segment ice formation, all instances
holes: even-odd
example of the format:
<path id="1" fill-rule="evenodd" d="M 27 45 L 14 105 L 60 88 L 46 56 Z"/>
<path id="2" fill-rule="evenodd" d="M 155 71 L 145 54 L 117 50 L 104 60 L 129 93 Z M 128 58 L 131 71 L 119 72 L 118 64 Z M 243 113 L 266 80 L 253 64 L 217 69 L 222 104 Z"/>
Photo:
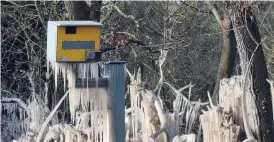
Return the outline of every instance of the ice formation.
<path id="1" fill-rule="evenodd" d="M 17 103 L 2 103 L 1 112 L 2 110 L 1 121 L 1 125 L 2 133 L 0 142 L 8 139 L 12 139 L 12 136 L 16 138 L 19 138 L 22 132 L 23 133 L 26 129 L 26 127 L 23 122 L 26 116 L 25 115 L 25 110 L 24 112 L 23 108 L 19 107 Z M 19 113 L 19 117 L 18 115 L 17 113 Z"/>
<path id="2" fill-rule="evenodd" d="M 76 124 L 77 129 L 82 131 L 88 135 L 88 141 L 99 142 L 107 141 L 103 139 L 108 137 L 103 135 L 105 135 L 107 131 L 107 116 L 108 112 L 107 105 L 107 88 L 99 88 L 97 83 L 99 75 L 99 67 L 98 63 L 64 63 L 50 62 L 50 67 L 54 70 L 55 76 L 55 84 L 56 88 L 58 87 L 57 82 L 59 73 L 61 73 L 64 79 L 64 87 L 68 86 L 69 92 L 69 104 L 72 121 Z M 94 78 L 96 81 L 96 87 L 94 88 L 82 87 L 84 88 L 76 88 L 75 83 L 77 78 L 81 78 L 82 80 L 86 79 L 90 79 Z M 83 112 L 81 116 L 76 116 L 76 112 Z M 67 136 L 66 140 L 71 138 Z M 78 135 L 78 139 L 82 136 Z"/>
<path id="3" fill-rule="evenodd" d="M 135 138 L 139 135 L 137 134 L 141 132 L 138 131 L 138 126 L 140 127 L 138 123 L 138 122 L 143 121 L 142 116 L 143 115 L 141 111 L 141 101 L 140 99 L 141 95 L 138 90 L 139 90 L 138 85 L 137 87 L 137 82 L 133 81 L 133 83 L 134 85 L 129 86 L 129 90 L 131 95 L 131 109 L 132 107 L 131 114 L 131 120 L 132 130 L 131 134 L 132 132 L 132 137 Z"/>

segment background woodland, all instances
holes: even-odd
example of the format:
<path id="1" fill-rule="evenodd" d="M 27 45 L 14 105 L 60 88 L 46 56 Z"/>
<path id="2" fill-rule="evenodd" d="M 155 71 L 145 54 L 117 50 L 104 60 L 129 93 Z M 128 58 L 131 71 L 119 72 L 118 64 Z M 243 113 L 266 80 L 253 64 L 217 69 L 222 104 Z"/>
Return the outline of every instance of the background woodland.
<path id="1" fill-rule="evenodd" d="M 142 70 L 142 79 L 146 88 L 153 89 L 157 87 L 161 74 L 158 60 L 163 49 L 169 51 L 161 68 L 163 72 L 164 81 L 170 83 L 176 88 L 191 84 L 191 100 L 208 102 L 207 90 L 212 94 L 213 103 L 217 105 L 219 83 L 221 79 L 243 74 L 242 53 L 239 49 L 238 37 L 233 32 L 244 35 L 243 44 L 251 48 L 246 50 L 246 57 L 251 58 L 251 51 L 258 47 L 251 70 L 255 82 L 259 82 L 255 95 L 259 96 L 256 103 L 258 109 L 261 126 L 268 126 L 260 129 L 262 141 L 274 141 L 269 134 L 273 133 L 273 120 L 270 93 L 270 87 L 266 80 L 262 80 L 262 78 L 274 79 L 274 2 L 268 2 L 187 2 L 173 1 L 169 2 L 159 1 L 155 2 L 135 1 L 73 1 L 69 2 L 59 1 L 1 1 L 1 100 L 2 106 L 1 125 L 1 141 L 10 141 L 18 138 L 27 131 L 24 126 L 28 123 L 22 119 L 27 114 L 22 112 L 27 110 L 34 96 L 41 105 L 37 111 L 43 108 L 42 116 L 47 116 L 64 94 L 63 84 L 61 80 L 57 90 L 54 86 L 54 72 L 50 71 L 50 77 L 46 78 L 47 65 L 46 56 L 46 45 L 47 21 L 78 20 L 90 20 L 97 21 L 103 24 L 101 38 L 101 47 L 105 52 L 102 57 L 103 61 L 122 60 L 127 62 L 127 69 L 132 72 L 136 72 L 139 66 Z M 166 110 L 173 111 L 172 103 L 175 98 L 168 86 L 163 85 L 161 91 L 161 97 Z M 56 119 L 61 123 L 70 123 L 68 97 L 62 104 L 56 113 Z M 197 121 L 192 128 L 191 132 L 197 134 L 199 130 L 199 125 Z M 241 18 L 245 17 L 242 11 L 248 11 L 247 20 Z M 130 106 L 130 101 L 128 97 L 125 105 Z M 189 90 L 181 92 L 187 96 Z M 234 20 L 231 12 L 236 15 Z M 131 83 L 128 77 L 126 82 Z"/>

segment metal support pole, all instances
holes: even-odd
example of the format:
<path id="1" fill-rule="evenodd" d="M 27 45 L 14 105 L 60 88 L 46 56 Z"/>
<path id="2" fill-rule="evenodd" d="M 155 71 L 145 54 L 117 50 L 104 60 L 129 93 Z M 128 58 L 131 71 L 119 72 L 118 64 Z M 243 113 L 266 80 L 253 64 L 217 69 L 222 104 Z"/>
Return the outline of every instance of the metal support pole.
<path id="1" fill-rule="evenodd" d="M 109 80 L 108 83 L 109 95 L 111 104 L 112 117 L 114 138 L 113 142 L 125 142 L 125 86 L 126 73 L 125 70 L 125 62 L 117 61 L 111 61 L 113 62 L 109 62 L 105 63 L 105 75 L 107 75 Z"/>

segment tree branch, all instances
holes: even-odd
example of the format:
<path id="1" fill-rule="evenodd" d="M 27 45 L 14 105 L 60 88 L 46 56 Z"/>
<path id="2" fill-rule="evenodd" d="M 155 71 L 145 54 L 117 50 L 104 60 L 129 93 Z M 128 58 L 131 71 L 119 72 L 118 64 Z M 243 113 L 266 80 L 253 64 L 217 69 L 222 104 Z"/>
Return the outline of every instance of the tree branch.
<path id="1" fill-rule="evenodd" d="M 21 107 L 27 111 L 28 111 L 28 108 L 26 103 L 24 103 L 21 99 L 17 98 L 2 98 L 1 101 L 3 103 L 14 103 L 12 102 L 18 103 L 20 107 Z"/>
<path id="2" fill-rule="evenodd" d="M 41 139 L 43 135 L 44 131 L 46 128 L 51 119 L 54 115 L 57 110 L 63 101 L 67 96 L 69 92 L 68 90 L 65 94 L 56 105 L 52 111 L 50 113 L 48 117 L 47 117 L 40 130 L 37 137 L 36 142 L 40 142 Z"/>
<path id="3" fill-rule="evenodd" d="M 111 4 L 110 6 L 114 8 L 119 14 L 128 19 L 132 19 L 134 22 L 137 28 L 139 28 L 139 23 L 138 22 L 133 15 L 128 15 L 121 11 L 115 4 Z"/>
<path id="4" fill-rule="evenodd" d="M 150 46 L 139 40 L 135 39 L 130 39 L 128 40 L 128 44 L 129 44 L 133 43 L 134 45 L 134 43 L 138 45 L 140 45 L 140 47 L 144 48 L 144 49 L 149 51 L 151 53 L 160 53 L 160 51 L 153 51 L 150 47 Z M 107 47 L 101 48 L 101 52 L 105 52 L 117 49 L 113 46 L 110 47 Z"/>
<path id="5" fill-rule="evenodd" d="M 183 3 L 184 5 L 193 9 L 197 11 L 202 13 L 206 13 L 210 14 L 214 16 L 212 12 L 210 11 L 204 11 L 198 8 L 188 4 L 186 2 L 182 1 L 182 5 Z"/>
<path id="6" fill-rule="evenodd" d="M 136 43 L 138 45 L 142 45 L 140 47 L 144 48 L 150 52 L 151 53 L 160 53 L 160 51 L 153 51 L 150 47 L 150 46 L 141 41 L 134 39 L 129 39 L 128 42 L 131 43 Z"/>
<path id="7" fill-rule="evenodd" d="M 166 50 L 161 50 L 161 54 L 158 60 L 159 65 L 158 63 L 160 70 L 160 78 L 158 83 L 154 90 L 156 93 L 158 90 L 157 96 L 159 96 L 161 88 L 164 82 L 164 77 L 162 67 L 163 63 L 165 62 L 168 51 Z"/>
<path id="8" fill-rule="evenodd" d="M 37 11 L 38 15 L 39 18 L 45 30 L 47 30 L 46 25 L 44 20 L 42 19 L 41 14 L 36 1 L 34 1 L 35 7 Z"/>
<path id="9" fill-rule="evenodd" d="M 213 4 L 212 1 L 207 1 L 207 3 L 210 10 L 211 8 L 211 10 L 217 21 L 220 25 L 221 27 L 222 25 L 222 21 L 220 12 L 218 11 L 216 5 Z"/>

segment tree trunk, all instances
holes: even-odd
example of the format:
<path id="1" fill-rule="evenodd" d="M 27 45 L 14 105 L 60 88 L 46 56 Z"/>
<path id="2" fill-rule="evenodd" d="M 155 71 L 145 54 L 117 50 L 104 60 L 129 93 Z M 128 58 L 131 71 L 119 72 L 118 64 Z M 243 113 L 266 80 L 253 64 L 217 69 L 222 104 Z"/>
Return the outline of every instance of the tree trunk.
<path id="1" fill-rule="evenodd" d="M 255 16 L 252 12 L 250 7 L 247 2 L 231 2 L 230 7 L 232 12 L 231 17 L 237 42 L 237 46 L 240 56 L 241 69 L 243 73 L 246 71 L 247 67 L 246 63 L 250 61 L 252 54 L 254 59 L 251 63 L 250 74 L 251 81 L 252 83 L 251 87 L 253 96 L 256 106 L 256 110 L 258 114 L 257 119 L 258 127 L 259 129 L 256 135 L 259 141 L 268 142 L 274 142 L 273 131 L 273 123 L 272 106 L 271 99 L 270 86 L 267 82 L 268 74 L 265 59 L 262 48 L 261 43 L 261 39 L 258 27 L 257 26 Z M 251 119 L 256 119 L 255 117 Z"/>
<path id="2" fill-rule="evenodd" d="M 91 20 L 99 22 L 100 21 L 100 17 L 101 11 L 100 13 L 102 1 L 91 1 L 91 5 L 89 7 L 86 1 L 65 1 L 66 11 L 67 9 L 67 15 L 70 20 Z"/>
<path id="3" fill-rule="evenodd" d="M 67 15 L 70 20 L 88 20 L 89 18 L 89 8 L 86 2 L 84 1 L 65 1 L 66 11 L 67 9 Z"/>
<path id="4" fill-rule="evenodd" d="M 95 21 L 100 22 L 100 17 L 101 13 L 100 9 L 101 10 L 102 1 L 91 1 L 91 8 L 90 15 L 90 19 Z"/>
<path id="5" fill-rule="evenodd" d="M 222 24 L 220 25 L 222 29 L 223 41 L 223 48 L 220 60 L 218 72 L 217 76 L 214 90 L 213 95 L 213 101 L 216 105 L 218 103 L 219 97 L 219 88 L 221 79 L 231 77 L 232 73 L 233 73 L 233 69 L 235 61 L 236 53 L 236 41 L 234 33 L 232 24 L 228 17 L 226 15 L 222 21 Z"/>

